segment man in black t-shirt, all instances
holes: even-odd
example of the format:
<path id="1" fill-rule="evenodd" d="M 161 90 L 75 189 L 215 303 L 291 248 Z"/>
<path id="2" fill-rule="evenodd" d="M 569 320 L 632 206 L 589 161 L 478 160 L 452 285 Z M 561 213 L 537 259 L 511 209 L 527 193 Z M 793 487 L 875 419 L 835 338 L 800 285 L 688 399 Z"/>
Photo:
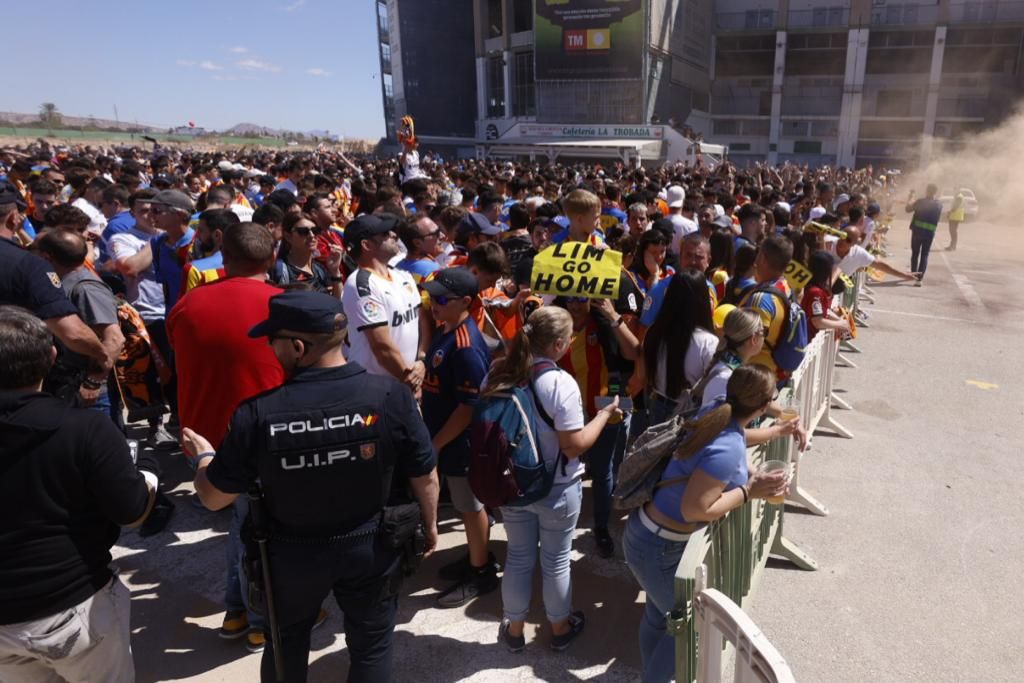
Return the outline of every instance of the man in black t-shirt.
<path id="1" fill-rule="evenodd" d="M 133 681 L 134 670 L 129 643 L 129 591 L 110 570 L 111 551 L 122 526 L 140 526 L 153 506 L 159 469 L 152 456 L 141 455 L 136 469 L 126 440 L 108 418 L 94 411 L 76 409 L 39 390 L 56 354 L 47 326 L 30 312 L 15 306 L 0 306 L 0 680 Z"/>

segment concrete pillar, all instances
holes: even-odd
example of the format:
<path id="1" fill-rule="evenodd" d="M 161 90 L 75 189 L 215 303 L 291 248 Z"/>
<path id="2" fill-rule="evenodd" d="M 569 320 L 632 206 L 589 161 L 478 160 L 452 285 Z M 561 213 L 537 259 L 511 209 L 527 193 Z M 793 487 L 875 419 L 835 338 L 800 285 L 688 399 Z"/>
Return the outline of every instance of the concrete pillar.
<path id="1" fill-rule="evenodd" d="M 842 102 L 840 115 L 836 165 L 851 167 L 855 164 L 863 93 L 864 79 L 868 46 L 869 28 L 849 29 L 846 64 Z"/>
<path id="2" fill-rule="evenodd" d="M 507 49 L 502 54 L 504 90 L 505 94 L 505 119 L 512 119 L 513 105 L 512 74 L 513 64 L 513 53 Z"/>
<path id="3" fill-rule="evenodd" d="M 767 157 L 768 163 L 775 165 L 778 161 L 778 150 L 781 134 L 781 105 L 785 71 L 785 61 L 787 41 L 787 31 L 777 31 L 773 77 L 771 93 L 771 105 L 769 135 L 769 149 Z"/>
<path id="4" fill-rule="evenodd" d="M 943 26 L 937 26 L 935 32 L 930 72 L 926 98 L 924 128 L 922 138 L 920 154 L 920 166 L 925 167 L 931 159 L 933 149 L 936 114 L 941 79 L 947 28 Z"/>
<path id="5" fill-rule="evenodd" d="M 476 59 L 477 107 L 477 114 L 478 124 L 486 118 L 487 112 L 487 71 L 487 61 L 485 57 L 479 56 Z"/>

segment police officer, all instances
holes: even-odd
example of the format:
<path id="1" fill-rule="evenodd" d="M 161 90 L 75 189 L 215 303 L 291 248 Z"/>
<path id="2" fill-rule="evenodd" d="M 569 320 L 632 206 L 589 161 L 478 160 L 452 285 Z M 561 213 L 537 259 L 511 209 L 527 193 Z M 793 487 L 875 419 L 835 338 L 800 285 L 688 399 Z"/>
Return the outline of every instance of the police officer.
<path id="1" fill-rule="evenodd" d="M 11 304 L 26 308 L 43 321 L 51 332 L 70 350 L 87 357 L 93 362 L 96 376 L 104 378 L 112 367 L 107 353 L 97 336 L 79 317 L 77 309 L 64 293 L 58 276 L 46 261 L 22 248 L 16 240 L 26 205 L 16 187 L 9 182 L 3 180 L 0 184 L 0 305 Z"/>
<path id="2" fill-rule="evenodd" d="M 311 628 L 327 593 L 332 590 L 345 618 L 345 636 L 351 659 L 349 681 L 386 681 L 391 679 L 393 630 L 397 604 L 399 557 L 382 522 L 392 487 L 408 480 L 421 509 L 427 555 L 437 543 L 436 512 L 438 485 L 430 438 L 409 388 L 389 376 L 370 375 L 357 363 L 347 363 L 341 351 L 347 323 L 340 300 L 322 293 L 294 289 L 270 298 L 268 319 L 249 330 L 250 337 L 267 337 L 288 379 L 284 385 L 242 402 L 232 418 L 227 436 L 215 455 L 205 438 L 185 428 L 185 449 L 196 462 L 195 488 L 203 504 L 211 510 L 224 508 L 259 482 L 269 523 L 269 566 L 286 681 L 306 681 Z M 262 661 L 262 681 L 275 680 L 273 637 L 268 637 Z"/>

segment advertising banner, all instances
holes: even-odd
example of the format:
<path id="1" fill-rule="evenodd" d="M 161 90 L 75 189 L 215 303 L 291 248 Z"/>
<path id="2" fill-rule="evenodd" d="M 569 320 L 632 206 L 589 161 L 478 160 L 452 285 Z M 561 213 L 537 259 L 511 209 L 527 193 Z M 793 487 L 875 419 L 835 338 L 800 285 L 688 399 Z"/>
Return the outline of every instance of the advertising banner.
<path id="1" fill-rule="evenodd" d="M 536 13 L 534 25 L 535 51 L 535 77 L 538 81 L 549 80 L 581 80 L 641 79 L 642 75 L 643 56 L 645 48 L 645 23 L 644 0 L 536 0 Z"/>

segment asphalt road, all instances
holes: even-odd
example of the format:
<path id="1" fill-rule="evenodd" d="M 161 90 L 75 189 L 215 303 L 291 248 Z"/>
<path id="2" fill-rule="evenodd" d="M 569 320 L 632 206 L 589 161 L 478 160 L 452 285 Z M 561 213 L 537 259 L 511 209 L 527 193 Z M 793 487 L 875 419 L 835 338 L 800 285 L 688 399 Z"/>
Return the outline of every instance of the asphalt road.
<path id="1" fill-rule="evenodd" d="M 831 509 L 825 518 L 788 510 L 785 533 L 820 563 L 819 572 L 802 572 L 772 559 L 747 610 L 784 655 L 799 681 L 1020 681 L 1024 675 L 1014 644 L 1024 625 L 1018 575 L 1024 564 L 1024 515 L 1015 474 L 1024 405 L 1024 363 L 1017 352 L 1024 329 L 1024 246 L 1015 227 L 971 223 L 961 228 L 960 249 L 954 253 L 934 252 L 924 288 L 886 282 L 875 287 L 876 305 L 868 306 L 870 327 L 858 339 L 857 369 L 837 369 L 837 386 L 854 409 L 836 416 L 856 436 L 851 441 L 819 434 L 803 465 L 804 486 Z M 568 652 L 556 655 L 547 648 L 547 628 L 529 629 L 527 651 L 513 656 L 495 644 L 500 608 L 497 592 L 461 609 L 437 610 L 432 596 L 444 586 L 432 578 L 438 566 L 458 556 L 462 525 L 449 517 L 443 524 L 442 550 L 404 587 L 396 638 L 396 681 L 636 681 L 640 676 L 635 634 L 643 599 L 621 558 L 596 559 L 587 529 L 578 530 L 573 569 L 575 603 L 588 613 L 587 631 Z M 114 553 L 133 595 L 133 645 L 139 681 L 256 681 L 260 656 L 247 653 L 241 642 L 217 639 L 224 580 L 224 538 L 230 518 L 194 508 L 185 464 L 170 455 L 167 469 L 178 509 L 167 532 L 146 540 L 126 531 Z M 342 618 L 328 600 L 329 621 L 314 633 L 310 682 L 343 680 L 347 670 Z M 893 230 L 890 264 L 907 269 L 909 238 L 902 227 Z M 501 526 L 495 527 L 495 553 L 505 554 Z M 532 624 L 543 622 L 537 586 Z"/>

